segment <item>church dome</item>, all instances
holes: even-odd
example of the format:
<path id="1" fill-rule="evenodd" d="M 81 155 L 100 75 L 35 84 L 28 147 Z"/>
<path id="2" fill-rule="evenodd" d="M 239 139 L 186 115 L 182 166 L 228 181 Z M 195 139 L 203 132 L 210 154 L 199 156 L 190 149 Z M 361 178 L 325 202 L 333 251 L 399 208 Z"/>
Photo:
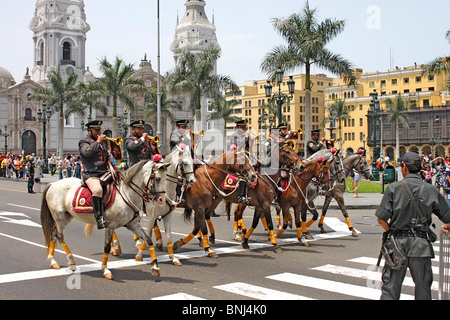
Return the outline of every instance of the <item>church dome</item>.
<path id="1" fill-rule="evenodd" d="M 14 79 L 10 72 L 4 68 L 0 67 L 0 88 L 7 88 L 13 85 L 14 83 Z"/>

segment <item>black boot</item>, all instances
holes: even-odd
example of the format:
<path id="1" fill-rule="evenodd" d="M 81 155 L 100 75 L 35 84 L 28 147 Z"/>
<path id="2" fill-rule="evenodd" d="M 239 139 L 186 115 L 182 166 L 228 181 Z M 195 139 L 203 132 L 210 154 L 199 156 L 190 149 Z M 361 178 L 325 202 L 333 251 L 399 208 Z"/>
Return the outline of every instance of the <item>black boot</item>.
<path id="1" fill-rule="evenodd" d="M 97 226 L 99 230 L 103 229 L 107 226 L 108 222 L 106 220 L 103 216 L 104 210 L 103 199 L 99 197 L 92 197 L 93 201 L 94 211 L 94 216 L 97 222 Z"/>
<path id="2" fill-rule="evenodd" d="M 244 181 L 239 181 L 238 192 L 238 204 L 248 204 L 248 203 L 250 200 L 251 199 L 247 197 L 247 183 Z"/>

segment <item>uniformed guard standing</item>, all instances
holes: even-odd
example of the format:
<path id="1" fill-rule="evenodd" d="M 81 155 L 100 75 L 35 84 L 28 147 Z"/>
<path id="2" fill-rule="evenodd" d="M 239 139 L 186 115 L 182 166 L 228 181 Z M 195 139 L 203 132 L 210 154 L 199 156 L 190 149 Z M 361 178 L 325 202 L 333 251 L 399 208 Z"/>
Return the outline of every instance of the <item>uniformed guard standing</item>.
<path id="1" fill-rule="evenodd" d="M 246 153 L 250 158 L 251 154 L 251 150 L 253 150 L 253 140 L 250 136 L 250 134 L 247 130 L 247 120 L 239 120 L 235 122 L 236 128 L 235 132 L 230 136 L 229 143 L 230 147 L 235 146 L 239 150 L 244 149 Z M 250 199 L 247 195 L 247 185 L 246 181 L 239 181 L 238 194 L 238 204 L 249 203 Z"/>
<path id="2" fill-rule="evenodd" d="M 191 144 L 191 140 L 190 131 L 186 129 L 189 122 L 188 120 L 178 120 L 180 121 L 176 121 L 176 129 L 171 135 L 170 139 L 170 143 L 171 151 L 173 151 L 175 147 L 176 146 L 183 143 L 184 144 L 189 147 L 192 148 Z"/>
<path id="3" fill-rule="evenodd" d="M 320 138 L 320 129 L 316 130 L 311 131 L 311 139 L 307 141 L 307 143 L 306 158 L 310 158 L 313 154 L 325 147 L 324 140 L 325 142 L 325 138 Z"/>
<path id="4" fill-rule="evenodd" d="M 103 216 L 104 212 L 104 207 L 102 198 L 103 194 L 103 190 L 100 181 L 100 177 L 108 171 L 108 163 L 109 161 L 113 162 L 113 158 L 108 149 L 108 143 L 106 140 L 107 136 L 101 133 L 101 126 L 103 122 L 98 120 L 89 122 L 86 126 L 88 130 L 88 135 L 79 141 L 79 150 L 83 167 L 82 179 L 92 193 L 94 212 L 94 216 L 97 222 L 98 229 L 102 229 L 106 227 L 108 222 L 106 220 Z"/>
<path id="5" fill-rule="evenodd" d="M 415 284 L 415 300 L 431 300 L 431 287 L 433 280 L 433 276 L 431 260 L 435 256 L 430 239 L 430 227 L 433 212 L 444 223 L 450 223 L 450 210 L 444 198 L 437 188 L 422 181 L 418 174 L 421 168 L 421 158 L 417 153 L 407 152 L 401 159 L 401 172 L 418 205 L 426 219 L 421 222 L 421 215 L 417 212 L 405 186 L 401 181 L 388 186 L 376 214 L 379 223 L 397 245 L 406 256 L 406 261 L 400 270 L 395 270 L 386 263 L 382 273 L 382 300 L 396 300 L 400 298 L 402 284 L 408 267 Z"/>
<path id="6" fill-rule="evenodd" d="M 153 155 L 159 153 L 156 146 L 148 140 L 148 133 L 144 132 L 145 121 L 141 120 L 138 120 L 131 123 L 130 126 L 132 129 L 132 134 L 125 139 L 125 144 L 128 154 L 128 163 L 129 167 L 143 160 L 147 160 L 152 159 Z"/>
<path id="7" fill-rule="evenodd" d="M 28 193 L 34 194 L 35 192 L 33 191 L 34 181 L 35 170 L 33 160 L 34 160 L 32 156 L 30 156 L 27 161 L 26 170 L 27 170 L 28 184 Z"/>

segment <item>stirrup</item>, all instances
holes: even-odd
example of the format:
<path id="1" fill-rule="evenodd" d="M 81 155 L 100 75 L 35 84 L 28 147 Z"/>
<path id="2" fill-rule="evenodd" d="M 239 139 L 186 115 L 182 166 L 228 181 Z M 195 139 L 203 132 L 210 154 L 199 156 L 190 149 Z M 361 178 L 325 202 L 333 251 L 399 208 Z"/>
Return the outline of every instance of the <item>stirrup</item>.
<path id="1" fill-rule="evenodd" d="M 97 226 L 98 230 L 99 230 L 103 229 L 107 227 L 108 223 L 104 218 L 105 217 L 101 216 L 97 219 Z"/>
<path id="2" fill-rule="evenodd" d="M 238 202 L 238 204 L 249 204 L 249 203 L 251 199 L 251 198 L 244 196 L 243 197 L 239 197 Z"/>

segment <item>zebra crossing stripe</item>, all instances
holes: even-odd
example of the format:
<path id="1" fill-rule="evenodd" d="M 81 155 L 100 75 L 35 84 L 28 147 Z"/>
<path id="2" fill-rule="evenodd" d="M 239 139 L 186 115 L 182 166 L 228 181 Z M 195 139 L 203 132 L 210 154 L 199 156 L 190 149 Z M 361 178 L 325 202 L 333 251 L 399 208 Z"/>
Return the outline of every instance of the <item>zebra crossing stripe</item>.
<path id="1" fill-rule="evenodd" d="M 364 270 L 360 269 L 352 268 L 328 264 L 323 266 L 311 268 L 310 270 L 315 270 L 329 273 L 338 275 L 342 275 L 357 278 L 365 279 L 371 281 L 377 281 L 381 287 L 381 275 L 382 275 L 381 271 Z M 414 281 L 411 277 L 407 276 L 404 280 L 403 285 L 410 287 L 415 287 Z M 431 289 L 434 290 L 438 290 L 438 281 L 433 281 Z"/>
<path id="2" fill-rule="evenodd" d="M 356 258 L 348 260 L 346 261 L 352 262 L 369 265 L 375 266 L 377 262 L 377 258 L 363 257 L 358 257 L 360 258 Z M 439 275 L 439 267 L 436 267 L 432 266 L 432 268 L 433 274 Z M 381 267 L 384 266 L 384 260 L 382 260 L 380 265 Z"/>
<path id="3" fill-rule="evenodd" d="M 153 300 L 193 300 L 207 300 L 205 299 L 191 295 L 184 293 L 177 293 L 175 294 L 174 294 L 158 297 L 150 299 Z"/>
<path id="4" fill-rule="evenodd" d="M 297 285 L 342 294 L 372 300 L 380 300 L 381 292 L 379 289 L 360 286 L 312 277 L 289 273 L 281 273 L 281 274 L 270 276 L 265 278 Z M 414 296 L 404 294 L 400 295 L 402 300 L 413 300 Z"/>
<path id="5" fill-rule="evenodd" d="M 255 299 L 260 300 L 313 300 L 313 299 L 306 297 L 285 292 L 270 289 L 245 283 L 239 282 L 232 283 L 223 285 L 215 286 L 213 288 L 236 294 Z"/>

